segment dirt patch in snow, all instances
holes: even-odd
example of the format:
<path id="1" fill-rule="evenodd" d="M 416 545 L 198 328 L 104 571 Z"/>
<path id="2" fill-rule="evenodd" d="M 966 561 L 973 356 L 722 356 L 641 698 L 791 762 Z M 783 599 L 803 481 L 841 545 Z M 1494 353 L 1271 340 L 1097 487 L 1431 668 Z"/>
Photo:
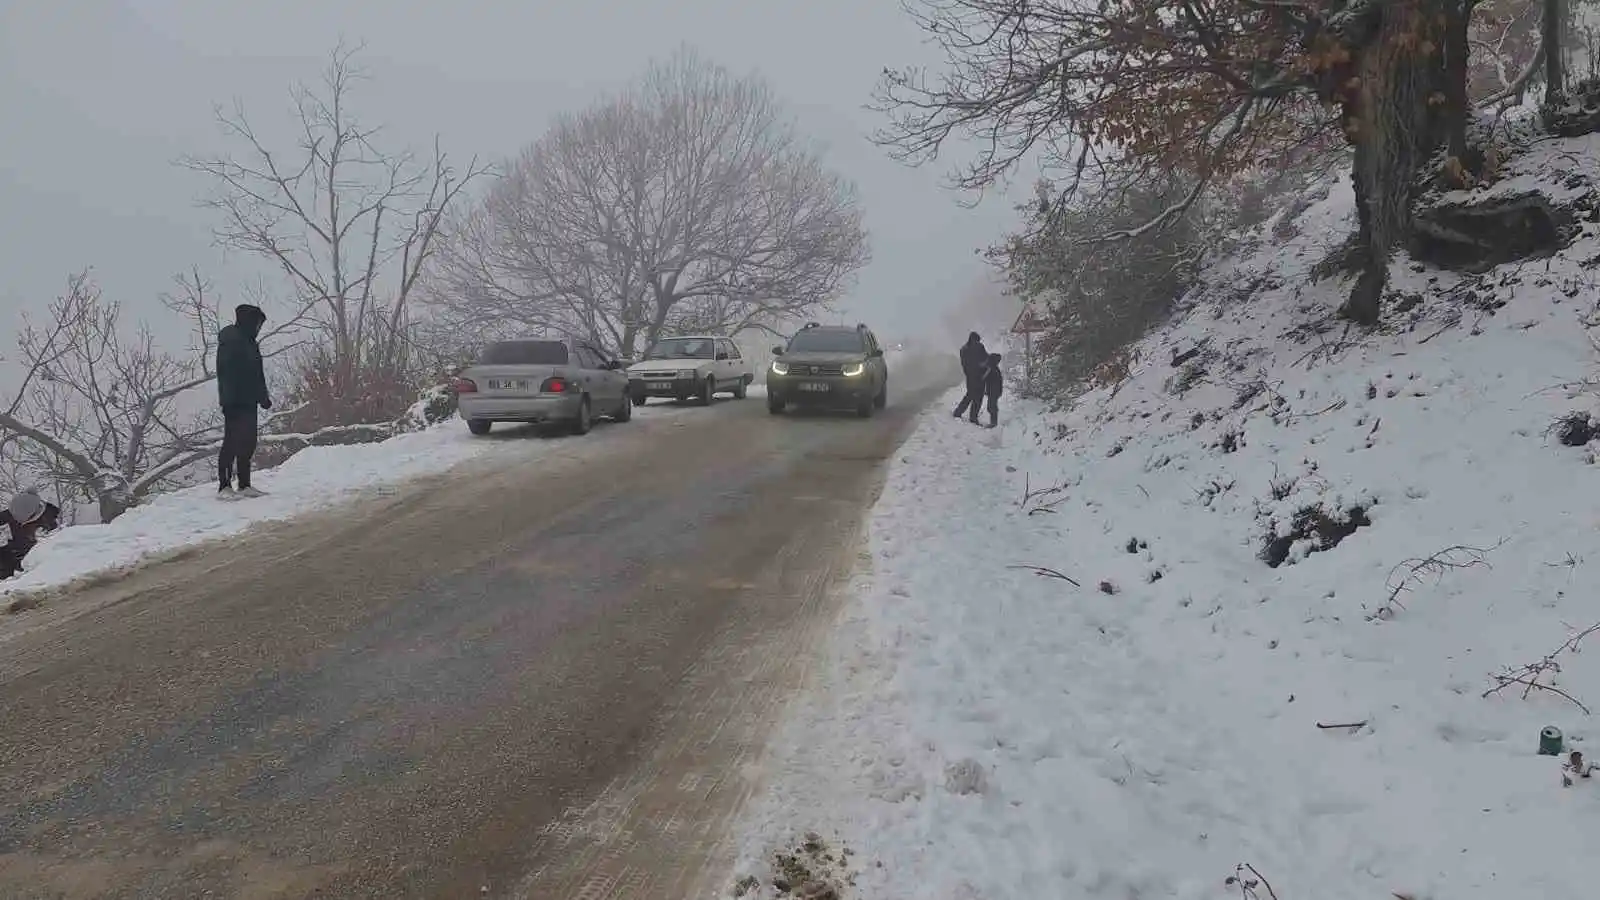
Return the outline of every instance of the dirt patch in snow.
<path id="1" fill-rule="evenodd" d="M 852 863 L 853 851 L 843 844 L 836 848 L 815 832 L 809 832 L 790 847 L 772 854 L 772 872 L 764 879 L 751 875 L 742 876 L 733 886 L 733 896 L 742 900 L 765 900 L 769 898 L 794 898 L 798 900 L 846 900 L 855 880 Z"/>

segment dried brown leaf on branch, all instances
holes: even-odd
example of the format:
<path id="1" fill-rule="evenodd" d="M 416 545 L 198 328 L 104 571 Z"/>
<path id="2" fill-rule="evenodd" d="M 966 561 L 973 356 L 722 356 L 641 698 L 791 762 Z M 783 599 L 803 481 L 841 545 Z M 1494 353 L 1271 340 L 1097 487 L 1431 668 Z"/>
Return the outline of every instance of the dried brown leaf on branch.
<path id="1" fill-rule="evenodd" d="M 1211 0 L 1177 5 L 1161 0 L 1079 3 L 1068 0 L 915 0 L 909 11 L 946 57 L 937 76 L 918 68 L 885 71 L 874 105 L 891 120 L 875 138 L 900 159 L 917 164 L 937 158 L 952 137 L 974 137 L 980 149 L 952 178 L 959 187 L 980 191 L 1003 182 L 1025 159 L 1036 158 L 1064 196 L 1086 183 L 1101 183 L 1108 167 L 1184 173 L 1194 178 L 1191 194 L 1148 224 L 1159 228 L 1187 208 L 1212 180 L 1226 178 L 1269 160 L 1279 167 L 1339 146 L 1335 118 L 1313 91 L 1315 75 L 1338 62 L 1338 44 L 1323 48 L 1320 56 L 1306 53 L 1305 37 L 1322 18 L 1321 4 L 1310 2 L 1263 3 Z"/>

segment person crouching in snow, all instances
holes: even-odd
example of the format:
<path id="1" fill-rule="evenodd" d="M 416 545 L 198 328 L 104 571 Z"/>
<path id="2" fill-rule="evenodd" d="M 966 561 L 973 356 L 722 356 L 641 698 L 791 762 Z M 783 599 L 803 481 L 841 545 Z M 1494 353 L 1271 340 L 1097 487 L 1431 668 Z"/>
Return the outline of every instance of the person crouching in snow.
<path id="1" fill-rule="evenodd" d="M 997 428 L 998 410 L 998 403 L 1003 391 L 1003 373 L 1000 366 L 1001 354 L 989 354 L 987 364 L 983 376 L 983 384 L 984 394 L 987 400 L 987 410 L 989 418 L 988 428 Z M 973 422 L 977 421 L 977 409 L 974 403 L 973 412 Z"/>
<path id="2" fill-rule="evenodd" d="M 6 543 L 0 546 L 0 580 L 22 572 L 22 560 L 37 543 L 39 531 L 54 531 L 59 525 L 60 508 L 45 501 L 34 491 L 25 489 L 12 498 L 7 509 L 0 512 L 0 525 L 5 527 L 0 536 L 6 538 Z"/>
<path id="3" fill-rule="evenodd" d="M 218 462 L 219 498 L 257 497 L 263 494 L 251 485 L 251 462 L 257 445 L 259 427 L 257 408 L 270 411 L 272 404 L 268 392 L 258 337 L 266 316 L 260 308 L 244 303 L 236 308 L 236 322 L 221 329 L 218 335 L 215 370 L 224 427 Z M 236 476 L 238 488 L 235 494 L 234 483 Z"/>

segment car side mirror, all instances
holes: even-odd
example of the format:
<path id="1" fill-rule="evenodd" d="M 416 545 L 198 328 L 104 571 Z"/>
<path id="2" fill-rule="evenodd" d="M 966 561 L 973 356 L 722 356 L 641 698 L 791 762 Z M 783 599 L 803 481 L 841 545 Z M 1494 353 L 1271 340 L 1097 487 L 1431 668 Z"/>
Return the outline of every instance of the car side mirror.
<path id="1" fill-rule="evenodd" d="M 884 351 L 880 349 L 872 351 L 869 355 L 873 358 L 880 358 L 884 356 Z"/>
<path id="2" fill-rule="evenodd" d="M 783 355 L 785 347 L 780 346 L 775 346 L 771 348 L 772 355 L 777 356 Z"/>

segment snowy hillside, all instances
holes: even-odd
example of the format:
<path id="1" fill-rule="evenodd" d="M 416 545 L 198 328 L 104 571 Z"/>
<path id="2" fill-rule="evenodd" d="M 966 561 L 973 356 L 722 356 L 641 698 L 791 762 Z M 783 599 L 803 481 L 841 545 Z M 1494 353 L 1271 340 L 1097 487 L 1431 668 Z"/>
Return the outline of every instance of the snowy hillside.
<path id="1" fill-rule="evenodd" d="M 1126 380 L 1091 391 L 1064 414 L 1008 399 L 999 431 L 981 431 L 934 410 L 900 453 L 869 527 L 873 559 L 813 691 L 797 705 L 763 772 L 741 847 L 747 897 L 837 865 L 804 861 L 848 847 L 849 898 L 967 900 L 1277 897 L 1286 900 L 1557 898 L 1593 895 L 1600 777 L 1563 785 L 1567 751 L 1600 752 L 1590 709 L 1600 709 L 1600 631 L 1583 654 L 1579 634 L 1600 621 L 1590 581 L 1600 560 L 1600 478 L 1586 441 L 1599 400 L 1584 389 L 1600 361 L 1585 324 L 1600 298 L 1590 271 L 1600 254 L 1592 223 L 1558 256 L 1462 277 L 1397 260 L 1388 323 L 1367 336 L 1332 318 L 1348 283 L 1308 277 L 1353 228 L 1350 192 L 1341 186 L 1290 222 L 1268 223 L 1252 253 L 1214 265 L 1197 303 L 1177 322 L 1141 344 Z M 1541 180 L 1554 193 L 1597 159 L 1583 140 L 1549 142 L 1519 163 L 1523 188 Z M 822 841 L 773 873 L 773 853 L 791 851 L 809 830 Z M 1561 757 L 1538 755 L 1545 725 L 1566 733 Z"/>

